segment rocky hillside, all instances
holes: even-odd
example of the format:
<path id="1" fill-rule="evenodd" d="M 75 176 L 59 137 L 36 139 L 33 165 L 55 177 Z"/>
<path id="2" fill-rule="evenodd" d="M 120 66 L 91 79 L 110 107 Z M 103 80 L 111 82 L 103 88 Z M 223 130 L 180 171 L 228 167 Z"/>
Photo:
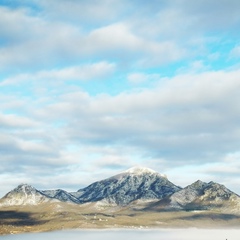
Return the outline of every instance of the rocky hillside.
<path id="1" fill-rule="evenodd" d="M 50 198 L 44 195 L 42 192 L 27 184 L 22 184 L 20 185 L 8 193 L 0 200 L 0 206 L 4 206 L 21 205 L 36 205 L 42 203 L 53 201 L 56 201 L 56 199 Z"/>
<path id="2" fill-rule="evenodd" d="M 104 180 L 96 182 L 85 188 L 78 191 L 83 194 L 78 198 L 81 203 L 90 202 L 96 202 L 102 200 L 115 204 L 120 205 L 126 205 L 133 201 L 137 200 L 162 199 L 182 189 L 171 182 L 165 176 L 154 171 L 150 169 L 144 168 L 132 168 L 122 173 Z"/>
<path id="3" fill-rule="evenodd" d="M 5 195 L 0 201 L 0 206 L 29 205 L 37 205 L 42 203 L 55 202 L 65 202 L 79 205 L 87 203 L 93 203 L 98 205 L 123 206 L 139 206 L 135 209 L 142 209 L 143 206 L 152 211 L 158 211 L 181 210 L 185 211 L 194 210 L 198 210 L 221 209 L 221 211 L 240 213 L 240 197 L 236 194 L 228 189 L 224 186 L 213 182 L 206 183 L 201 181 L 197 181 L 183 189 L 168 180 L 166 176 L 159 173 L 153 170 L 146 168 L 135 167 L 109 178 L 93 183 L 85 188 L 80 189 L 76 192 L 68 192 L 60 189 L 54 190 L 46 190 L 40 191 L 31 186 L 26 184 L 22 184 Z"/>
<path id="4" fill-rule="evenodd" d="M 218 209 L 222 211 L 227 210 L 229 213 L 229 210 L 236 212 L 240 212 L 240 197 L 236 194 L 228 189 L 223 185 L 213 182 L 206 183 L 199 180 L 166 198 L 158 202 L 149 207 L 153 209 L 172 210 L 201 210 Z"/>
<path id="5" fill-rule="evenodd" d="M 102 202 L 113 205 L 126 205 L 135 200 L 152 200 L 164 198 L 180 190 L 181 188 L 175 185 L 167 179 L 167 177 L 150 169 L 146 168 L 135 167 L 112 177 L 94 183 L 85 188 L 81 189 L 76 192 L 72 192 L 70 193 L 60 189 L 56 190 L 46 190 L 40 191 L 26 184 L 20 185 L 3 197 L 0 203 L 2 205 L 7 205 L 38 204 L 43 202 L 57 200 L 55 201 L 68 202 L 77 204 L 81 204 L 91 202 Z"/>
<path id="6" fill-rule="evenodd" d="M 56 189 L 58 190 L 44 190 L 40 192 L 45 195 L 47 197 L 52 199 L 56 199 L 63 202 L 67 202 L 78 203 L 76 204 L 80 203 L 78 199 L 78 198 L 73 195 L 74 193 L 72 194 L 68 192 L 61 189 Z"/>

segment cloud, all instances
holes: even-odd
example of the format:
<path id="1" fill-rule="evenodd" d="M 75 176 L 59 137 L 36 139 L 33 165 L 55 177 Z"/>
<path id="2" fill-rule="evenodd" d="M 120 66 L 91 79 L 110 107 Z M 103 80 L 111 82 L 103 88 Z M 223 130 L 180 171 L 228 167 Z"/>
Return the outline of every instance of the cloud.
<path id="1" fill-rule="evenodd" d="M 130 83 L 137 84 L 143 83 L 147 81 L 150 82 L 150 81 L 154 81 L 154 82 L 160 79 L 160 75 L 156 74 L 147 74 L 139 72 L 135 73 L 132 73 L 127 76 L 127 78 Z"/>
<path id="2" fill-rule="evenodd" d="M 203 37 L 202 34 L 210 33 L 213 31 L 225 31 L 235 36 L 238 34 L 235 30 L 240 21 L 240 18 L 238 13 L 238 9 L 240 5 L 236 0 L 222 0 L 217 3 L 213 0 L 209 1 L 204 0 L 190 3 L 186 0 L 173 0 L 169 1 L 163 1 L 161 5 L 158 1 L 154 1 L 152 5 L 147 3 L 140 6 L 139 15 L 140 20 L 135 22 L 139 27 L 139 31 L 153 37 L 161 36 L 161 39 L 171 38 L 175 37 L 179 41 L 187 41 L 198 38 L 199 36 Z M 149 8 L 151 5 L 150 13 L 146 14 Z M 141 18 L 140 16 L 148 16 Z"/>
<path id="3" fill-rule="evenodd" d="M 12 71 L 16 70 L 20 67 L 26 69 L 30 68 L 40 69 L 50 64 L 52 68 L 67 61 L 68 65 L 71 64 L 75 65 L 81 59 L 105 58 L 116 59 L 122 63 L 130 64 L 130 60 L 137 60 L 141 65 L 162 64 L 171 61 L 175 61 L 184 57 L 185 51 L 180 48 L 174 41 L 166 40 L 160 42 L 146 38 L 137 34 L 137 33 L 127 21 L 121 21 L 114 23 L 108 24 L 84 31 L 80 26 L 70 22 L 55 21 L 51 22 L 46 18 L 41 18 L 41 16 L 33 16 L 26 10 L 11 9 L 1 8 L 3 15 L 3 26 L 11 25 L 10 30 L 3 31 L 2 36 L 9 43 L 0 47 L 0 61 L 2 70 L 9 70 L 8 67 L 11 66 Z M 24 30 L 19 28 L 19 25 L 24 26 Z"/>
<path id="4" fill-rule="evenodd" d="M 230 54 L 230 58 L 239 58 L 240 56 L 240 46 L 236 46 L 231 50 Z"/>
<path id="5" fill-rule="evenodd" d="M 24 9 L 14 9 L 14 10 L 4 7 L 0 7 L 1 21 L 0 20 L 1 34 L 1 45 L 2 43 L 6 46 L 7 46 L 18 43 L 22 43 L 32 37 L 33 37 L 39 33 L 36 28 L 34 28 L 34 26 L 39 25 L 39 29 L 38 30 L 41 31 L 44 22 L 41 19 L 28 16 L 28 12 Z M 20 22 L 22 24 L 17 24 Z"/>
<path id="6" fill-rule="evenodd" d="M 1 174 L 16 173 L 20 169 L 22 175 L 17 177 L 28 180 L 32 177 L 31 172 L 35 173 L 39 186 L 47 186 L 47 180 L 41 183 L 42 176 L 48 176 L 52 183 L 64 183 L 60 178 L 75 179 L 67 187 L 71 188 L 75 184 L 88 182 L 78 178 L 79 172 L 91 180 L 97 180 L 134 165 L 146 165 L 157 169 L 163 173 L 173 167 L 177 167 L 184 173 L 190 171 L 206 178 L 212 174 L 219 180 L 222 169 L 227 165 L 225 158 L 238 151 L 240 109 L 238 105 L 239 100 L 239 68 L 236 62 L 239 56 L 238 38 L 239 14 L 239 2 L 233 0 L 207 1 L 189 2 L 184 0 L 156 1 L 147 2 L 137 1 L 103 0 L 100 4 L 97 0 L 83 1 L 62 0 L 56 1 L 17 0 L 13 3 L 6 1 L 0 5 L 0 65 L 1 73 L 0 115 L 1 133 L 0 138 L 1 160 Z M 235 168 L 239 167 L 235 162 L 228 165 L 228 174 Z M 203 170 L 196 173 L 193 168 L 201 165 Z M 216 162 L 219 166 L 218 171 L 213 172 Z M 195 174 L 189 174 L 188 179 L 193 179 Z M 96 172 L 96 177 L 92 176 L 91 172 Z M 230 182 L 229 175 L 224 180 Z M 179 174 L 176 169 L 174 177 Z"/>
<path id="7" fill-rule="evenodd" d="M 108 50 L 107 49 L 111 50 L 116 49 L 125 49 L 134 50 L 138 49 L 141 44 L 141 40 L 130 31 L 125 24 L 120 23 L 114 24 L 102 27 L 97 29 L 93 31 L 89 34 L 89 38 L 90 42 L 94 42 L 98 44 L 94 45 L 98 47 L 101 46 L 100 49 Z"/>
<path id="8" fill-rule="evenodd" d="M 97 62 L 99 63 L 87 64 L 78 66 L 74 66 L 68 67 L 61 69 L 55 69 L 47 71 L 47 70 L 36 72 L 34 74 L 24 73 L 11 77 L 8 78 L 4 80 L 0 83 L 0 86 L 15 85 L 19 85 L 23 82 L 30 82 L 35 81 L 33 82 L 42 81 L 67 81 L 72 80 L 79 81 L 98 80 L 107 77 L 113 73 L 115 69 L 115 64 L 106 62 Z"/>
<path id="9" fill-rule="evenodd" d="M 133 73 L 128 76 L 128 80 L 132 83 L 141 83 L 146 81 L 147 79 L 147 78 L 146 74 L 138 73 Z"/>
<path id="10" fill-rule="evenodd" d="M 27 66 L 44 67 L 51 63 L 52 68 L 66 61 L 76 64 L 78 59 L 100 57 L 104 59 L 106 56 L 119 59 L 123 62 L 137 59 L 141 66 L 159 65 L 184 59 L 201 49 L 202 45 L 197 45 L 195 40 L 199 37 L 199 33 L 211 31 L 208 26 L 212 25 L 211 30 L 237 25 L 240 20 L 236 10 L 238 5 L 236 1 L 222 1 L 216 5 L 214 1 L 188 4 L 184 1 L 171 1 L 161 4 L 157 1 L 150 4 L 141 3 L 138 7 L 139 11 L 131 14 L 135 7 L 134 3 L 130 4 L 126 2 L 106 0 L 99 4 L 94 1 L 87 2 L 63 1 L 56 3 L 47 1 L 35 2 L 39 7 L 39 14 L 34 17 L 24 3 L 21 9 L 1 7 L 1 16 L 2 28 L 1 36 L 7 44 L 0 49 L 1 54 L 0 61 L 2 70 L 10 66 L 29 67 Z M 99 21 L 103 20 L 102 24 L 96 24 L 89 28 L 90 17 Z M 209 40 L 201 36 L 204 45 Z M 147 9 L 151 9 L 153 15 L 149 16 Z M 83 13 L 79 19 L 79 12 Z"/>
<path id="11" fill-rule="evenodd" d="M 38 126 L 40 124 L 35 121 L 31 119 L 24 117 L 19 116 L 14 114 L 1 114 L 0 112 L 0 128 L 1 128 L 5 129 L 10 127 L 13 128 L 28 128 L 30 129 Z"/>
<path id="12" fill-rule="evenodd" d="M 1 55 L 0 60 L 2 70 L 9 70 L 10 65 L 13 72 L 20 67 L 28 69 L 29 67 L 38 68 L 45 67 L 50 64 L 52 67 L 67 60 L 76 60 L 76 56 L 78 56 L 79 52 L 76 47 L 80 43 L 79 41 L 82 37 L 81 32 L 78 27 L 62 22 L 50 22 L 46 19 L 31 15 L 28 11 L 20 9 L 21 10 L 16 9 L 0 8 L 2 24 L 6 30 L 0 33 L 4 41 L 1 44 L 0 51 Z M 6 26 L 10 26 L 10 28 L 6 28 Z"/>
<path id="13" fill-rule="evenodd" d="M 225 72 L 207 72 L 196 75 L 184 75 L 173 78 L 161 83 L 158 88 L 149 90 L 143 90 L 139 92 L 122 93 L 116 96 L 104 95 L 100 95 L 92 97 L 85 93 L 77 92 L 63 95 L 58 99 L 59 101 L 48 106 L 41 110 L 41 118 L 51 119 L 51 122 L 61 118 L 65 123 L 64 131 L 65 137 L 71 141 L 75 141 L 84 144 L 93 144 L 97 146 L 101 146 L 108 144 L 119 146 L 128 146 L 137 147 L 141 153 L 151 152 L 153 156 L 164 157 L 174 159 L 182 164 L 181 159 L 190 160 L 192 159 L 201 161 L 205 158 L 209 162 L 208 153 L 213 153 L 212 161 L 217 160 L 219 154 L 235 151 L 237 147 L 236 141 L 239 137 L 238 120 L 240 109 L 234 104 L 238 99 L 239 82 L 237 78 L 239 71 Z M 76 102 L 80 103 L 78 105 L 74 104 Z"/>
<path id="14" fill-rule="evenodd" d="M 43 168 L 47 172 L 54 168 L 58 175 L 51 178 L 53 182 L 67 176 L 63 169 L 75 165 L 76 171 L 71 169 L 75 184 L 79 169 L 84 169 L 86 175 L 92 171 L 98 172 L 91 180 L 95 181 L 105 177 L 111 176 L 113 171 L 116 173 L 133 165 L 150 165 L 164 173 L 170 168 L 201 165 L 209 163 L 219 163 L 225 161 L 222 157 L 237 151 L 240 137 L 239 123 L 240 109 L 235 103 L 239 101 L 239 70 L 228 71 L 212 71 L 179 75 L 171 78 L 159 78 L 154 88 L 142 89 L 138 91 L 127 91 L 116 95 L 100 94 L 93 96 L 82 90 L 66 88 L 64 92 L 61 88 L 54 98 L 50 96 L 51 92 L 45 92 L 36 100 L 32 100 L 31 105 L 23 102 L 18 109 L 19 114 L 24 112 L 24 117 L 20 117 L 16 114 L 1 114 L 1 122 L 8 134 L 2 133 L 0 147 L 2 151 L 2 172 L 15 172 L 18 168 L 22 169 L 23 178 L 27 176 L 30 168 Z M 14 107 L 18 96 L 9 98 L 8 105 Z M 74 182 L 69 185 L 65 184 L 66 188 L 73 188 Z M 209 171 L 210 176 L 211 166 L 201 173 Z M 79 185 L 91 182 L 79 181 Z M 49 76 L 57 76 L 50 71 Z M 169 178 L 176 175 L 170 172 Z M 51 102 L 43 100 L 50 97 Z M 47 186 L 45 182 L 38 186 Z M 145 74 L 150 78 L 155 76 Z M 45 104 L 39 105 L 42 100 Z M 161 168 L 158 166 L 161 161 Z M 192 166 L 191 171 L 195 170 Z"/>
<path id="15" fill-rule="evenodd" d="M 184 50 L 181 50 L 178 45 L 171 41 L 162 41 L 158 42 L 150 39 L 145 38 L 142 36 L 137 35 L 128 23 L 119 22 L 96 29 L 90 32 L 88 36 L 86 36 L 84 43 L 86 51 L 90 54 L 98 54 L 110 57 L 119 61 L 123 64 L 128 65 L 134 60 L 136 61 L 136 65 L 140 65 L 145 67 L 149 66 L 156 65 L 178 60 L 184 56 Z"/>
<path id="16" fill-rule="evenodd" d="M 95 0 L 91 0 L 86 2 L 70 0 L 71 1 L 64 0 L 60 0 L 56 3 L 57 2 L 51 2 L 44 0 L 38 3 L 46 12 L 48 18 L 56 20 L 63 20 L 67 22 L 76 23 L 88 23 L 88 25 L 93 26 L 104 24 L 114 21 L 120 17 L 126 12 L 126 6 L 129 6 L 128 2 L 121 1 L 117 0 L 105 0 L 101 1 L 101 3 Z"/>
<path id="17" fill-rule="evenodd" d="M 209 1 L 203 0 L 205 1 L 193 2 L 189 3 L 187 0 L 176 1 L 184 13 L 191 16 L 194 16 L 195 21 L 192 23 L 202 27 L 206 30 L 233 30 L 235 26 L 239 25 L 240 19 L 237 9 L 240 7 L 240 2 L 233 0 L 230 1 L 226 0 L 222 0 L 217 3 L 213 0 Z"/>

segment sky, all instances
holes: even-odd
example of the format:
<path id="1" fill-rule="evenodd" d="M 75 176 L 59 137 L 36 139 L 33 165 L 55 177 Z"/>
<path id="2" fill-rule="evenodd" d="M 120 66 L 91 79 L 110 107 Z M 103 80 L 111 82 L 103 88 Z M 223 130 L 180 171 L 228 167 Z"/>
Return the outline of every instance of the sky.
<path id="1" fill-rule="evenodd" d="M 170 181 L 182 187 L 189 185 L 199 179 L 206 182 L 215 181 L 240 194 L 240 63 L 240 0 L 153 0 L 149 1 L 137 0 L 0 0 L 0 172 L 0 197 L 22 183 L 27 183 L 39 189 L 63 189 L 69 191 L 75 191 L 88 185 L 93 182 L 107 178 L 134 166 L 144 166 L 166 175 Z"/>

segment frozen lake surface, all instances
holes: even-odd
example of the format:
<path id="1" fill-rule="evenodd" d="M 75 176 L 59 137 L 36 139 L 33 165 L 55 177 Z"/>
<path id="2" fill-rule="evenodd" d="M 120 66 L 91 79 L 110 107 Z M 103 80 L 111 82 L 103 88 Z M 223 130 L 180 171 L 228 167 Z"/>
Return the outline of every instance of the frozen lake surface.
<path id="1" fill-rule="evenodd" d="M 175 230 L 171 229 L 157 230 L 152 230 L 147 230 L 77 230 L 61 231 L 42 233 L 36 233 L 22 234 L 1 236 L 0 239 L 3 240 L 28 240 L 32 239 L 37 240 L 48 239 L 55 240 L 63 240 L 68 239 L 75 240 L 79 239 L 84 240 L 123 240 L 127 239 L 148 240 L 227 240 L 239 240 L 240 233 L 240 229 L 233 230 L 233 229 L 210 230 L 200 229 L 183 229 Z"/>

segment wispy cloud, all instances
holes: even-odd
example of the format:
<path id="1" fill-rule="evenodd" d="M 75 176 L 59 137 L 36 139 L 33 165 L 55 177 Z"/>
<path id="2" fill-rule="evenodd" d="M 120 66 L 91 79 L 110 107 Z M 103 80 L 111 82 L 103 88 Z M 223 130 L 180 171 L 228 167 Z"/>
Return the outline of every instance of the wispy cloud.
<path id="1" fill-rule="evenodd" d="M 17 75 L 14 76 L 6 79 L 0 83 L 0 86 L 15 85 L 19 85 L 24 82 L 31 82 L 33 81 L 37 83 L 39 80 L 39 82 L 46 81 L 67 81 L 74 80 L 79 81 L 98 80 L 110 75 L 114 72 L 115 68 L 115 64 L 111 63 L 103 62 L 98 62 L 100 63 L 87 64 L 79 66 L 73 66 L 61 69 L 55 69 L 47 71 L 46 70 L 38 72 L 36 72 L 33 74 L 29 73 L 25 73 Z"/>

